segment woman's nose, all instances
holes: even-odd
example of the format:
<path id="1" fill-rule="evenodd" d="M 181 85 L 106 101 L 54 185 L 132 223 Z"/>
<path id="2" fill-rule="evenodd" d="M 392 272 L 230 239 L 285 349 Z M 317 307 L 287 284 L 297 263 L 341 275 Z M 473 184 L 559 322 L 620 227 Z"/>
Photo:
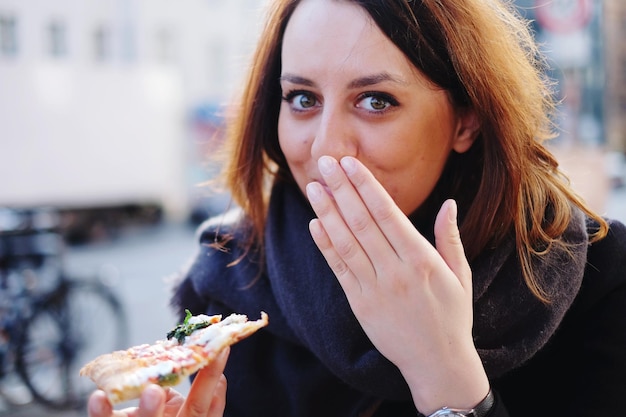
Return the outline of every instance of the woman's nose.
<path id="1" fill-rule="evenodd" d="M 317 160 L 324 155 L 332 156 L 338 160 L 344 156 L 357 156 L 357 143 L 354 130 L 352 129 L 349 115 L 344 114 L 341 110 L 325 108 L 319 121 L 311 149 L 311 154 L 313 159 Z"/>

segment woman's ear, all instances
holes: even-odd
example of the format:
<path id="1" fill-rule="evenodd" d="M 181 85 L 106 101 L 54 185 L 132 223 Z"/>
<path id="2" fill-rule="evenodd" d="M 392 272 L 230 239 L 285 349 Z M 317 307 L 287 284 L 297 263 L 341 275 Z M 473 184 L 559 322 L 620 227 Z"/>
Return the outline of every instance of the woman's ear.
<path id="1" fill-rule="evenodd" d="M 458 153 L 463 153 L 470 149 L 480 131 L 480 121 L 474 109 L 470 108 L 459 109 L 455 138 L 453 142 L 453 149 Z"/>

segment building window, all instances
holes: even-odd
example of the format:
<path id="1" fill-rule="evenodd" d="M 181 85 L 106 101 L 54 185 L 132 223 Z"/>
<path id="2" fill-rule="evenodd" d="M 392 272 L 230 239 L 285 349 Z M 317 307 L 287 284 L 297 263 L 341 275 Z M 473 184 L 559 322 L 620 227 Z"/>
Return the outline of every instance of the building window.
<path id="1" fill-rule="evenodd" d="M 0 15 L 0 55 L 9 56 L 13 56 L 17 54 L 17 25 L 16 20 L 13 16 Z"/>
<path id="2" fill-rule="evenodd" d="M 122 26 L 121 41 L 121 56 L 124 62 L 132 62 L 136 60 L 137 56 L 135 41 L 135 36 L 134 27 L 131 22 L 128 22 Z"/>
<path id="3" fill-rule="evenodd" d="M 106 26 L 102 25 L 94 30 L 93 38 L 94 56 L 95 60 L 99 62 L 103 62 L 110 59 L 111 53 L 111 36 L 110 32 Z"/>
<path id="4" fill-rule="evenodd" d="M 48 25 L 48 51 L 50 56 L 55 58 L 62 57 L 67 55 L 67 41 L 66 30 L 65 26 L 62 22 L 54 21 Z"/>
<path id="5" fill-rule="evenodd" d="M 209 83 L 211 89 L 219 91 L 220 88 L 227 84 L 228 79 L 226 58 L 227 51 L 223 39 L 217 39 L 210 43 L 208 50 L 207 69 L 206 74 L 210 76 Z"/>
<path id="6" fill-rule="evenodd" d="M 171 64 L 176 62 L 176 44 L 175 35 L 173 31 L 167 28 L 162 28 L 157 31 L 156 36 L 156 58 L 158 63 L 165 64 Z"/>

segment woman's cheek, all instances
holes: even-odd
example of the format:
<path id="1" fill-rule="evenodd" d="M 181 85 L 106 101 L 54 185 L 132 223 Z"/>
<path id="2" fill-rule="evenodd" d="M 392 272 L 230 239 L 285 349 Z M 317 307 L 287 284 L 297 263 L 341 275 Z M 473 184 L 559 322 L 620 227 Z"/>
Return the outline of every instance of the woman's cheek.
<path id="1" fill-rule="evenodd" d="M 279 125 L 278 133 L 279 145 L 285 157 L 290 164 L 305 163 L 311 156 L 310 148 L 311 142 L 307 137 L 305 132 L 301 128 L 299 132 L 298 129 L 292 128 L 285 122 Z"/>

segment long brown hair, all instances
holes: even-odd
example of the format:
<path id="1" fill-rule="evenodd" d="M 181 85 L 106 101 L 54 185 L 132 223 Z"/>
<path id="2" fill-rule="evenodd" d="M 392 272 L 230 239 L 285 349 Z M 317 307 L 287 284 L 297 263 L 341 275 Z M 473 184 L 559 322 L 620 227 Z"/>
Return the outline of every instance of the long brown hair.
<path id="1" fill-rule="evenodd" d="M 525 280 L 529 288 L 542 300 L 549 301 L 532 269 L 532 259 L 557 246 L 565 245 L 560 238 L 572 218 L 571 205 L 576 206 L 601 225 L 591 238 L 600 240 L 607 232 L 609 225 L 570 188 L 567 178 L 559 171 L 557 159 L 543 145 L 556 131 L 551 119 L 556 108 L 551 83 L 545 76 L 546 66 L 526 22 L 519 18 L 513 5 L 499 0 L 336 0 L 353 2 L 364 8 L 379 27 L 422 73 L 448 92 L 456 108 L 473 108 L 481 122 L 480 134 L 471 150 L 463 154 L 452 154 L 431 199 L 438 201 L 449 197 L 457 199 L 462 213 L 460 228 L 468 259 L 473 259 L 487 248 L 497 246 L 507 235 L 514 234 Z M 300 0 L 274 0 L 272 4 L 239 101 L 233 110 L 227 134 L 227 158 L 224 174 L 225 182 L 234 200 L 243 210 L 252 227 L 248 245 L 261 244 L 267 210 L 269 186 L 277 175 L 288 175 L 288 168 L 278 144 L 277 127 L 281 96 L 279 80 L 281 68 L 281 47 L 285 26 Z"/>

